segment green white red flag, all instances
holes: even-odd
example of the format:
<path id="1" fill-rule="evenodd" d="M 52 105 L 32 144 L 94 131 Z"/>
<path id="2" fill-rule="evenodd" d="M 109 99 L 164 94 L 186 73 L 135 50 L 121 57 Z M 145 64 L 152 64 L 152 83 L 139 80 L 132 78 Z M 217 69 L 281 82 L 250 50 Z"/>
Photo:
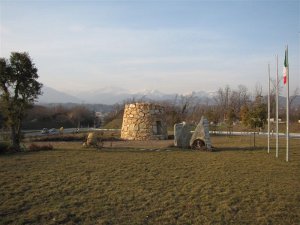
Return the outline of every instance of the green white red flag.
<path id="1" fill-rule="evenodd" d="M 287 81 L 288 66 L 288 59 L 287 50 L 286 48 L 285 53 L 284 65 L 283 72 L 283 81 L 285 85 Z"/>

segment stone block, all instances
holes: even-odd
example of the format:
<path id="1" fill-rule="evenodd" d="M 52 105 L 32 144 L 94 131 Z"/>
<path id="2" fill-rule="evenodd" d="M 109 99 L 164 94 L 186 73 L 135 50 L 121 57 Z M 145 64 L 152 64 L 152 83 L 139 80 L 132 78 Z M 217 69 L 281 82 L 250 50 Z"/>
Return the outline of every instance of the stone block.
<path id="1" fill-rule="evenodd" d="M 189 148 L 190 144 L 190 140 L 192 135 L 191 130 L 192 132 L 192 126 L 183 122 L 174 125 L 174 145 L 178 147 L 185 148 Z"/>

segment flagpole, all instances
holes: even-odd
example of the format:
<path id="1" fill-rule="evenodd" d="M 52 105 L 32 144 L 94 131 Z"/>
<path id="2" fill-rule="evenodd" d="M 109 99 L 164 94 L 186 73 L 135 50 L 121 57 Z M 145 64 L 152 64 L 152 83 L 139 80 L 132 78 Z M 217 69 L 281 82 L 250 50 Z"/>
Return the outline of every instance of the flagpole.
<path id="1" fill-rule="evenodd" d="M 270 64 L 268 64 L 268 153 L 270 153 Z"/>
<path id="2" fill-rule="evenodd" d="M 287 82 L 287 86 L 286 91 L 287 89 L 286 110 L 286 160 L 288 163 L 289 159 L 289 71 L 288 54 L 288 46 L 286 46 L 286 55 L 287 71 L 287 76 L 286 74 Z"/>
<path id="3" fill-rule="evenodd" d="M 278 143 L 279 139 L 278 126 L 278 110 L 279 106 L 278 108 L 279 103 L 278 98 L 279 93 L 277 92 L 279 92 L 279 88 L 278 85 L 279 87 L 278 76 L 278 55 L 276 55 L 276 158 L 278 158 L 278 151 L 279 153 L 278 147 L 279 149 Z"/>

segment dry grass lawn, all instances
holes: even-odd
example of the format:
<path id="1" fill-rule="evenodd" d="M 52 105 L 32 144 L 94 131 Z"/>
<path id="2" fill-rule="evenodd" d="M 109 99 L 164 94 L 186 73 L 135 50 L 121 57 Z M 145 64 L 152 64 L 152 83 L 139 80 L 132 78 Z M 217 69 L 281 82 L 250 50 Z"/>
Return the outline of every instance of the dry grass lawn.
<path id="1" fill-rule="evenodd" d="M 0 156 L 0 224 L 157 224 L 300 224 L 300 139 L 291 141 L 290 163 L 284 162 L 284 140 L 280 140 L 281 148 L 279 159 L 275 158 L 274 148 L 271 154 L 266 153 L 266 140 L 259 138 L 257 150 L 249 150 L 250 141 L 249 137 L 212 137 L 212 144 L 218 148 L 218 152 L 203 152 L 177 149 L 171 146 L 172 141 L 142 142 L 108 142 L 103 150 L 87 149 L 82 149 L 79 142 L 63 143 L 54 143 L 55 150 L 30 153 L 23 153 Z"/>

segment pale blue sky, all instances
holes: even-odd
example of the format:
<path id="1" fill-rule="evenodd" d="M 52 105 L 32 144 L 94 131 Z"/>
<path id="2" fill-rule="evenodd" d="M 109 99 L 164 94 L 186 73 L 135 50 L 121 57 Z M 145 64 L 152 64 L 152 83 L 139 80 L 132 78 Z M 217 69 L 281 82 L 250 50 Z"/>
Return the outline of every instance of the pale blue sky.
<path id="1" fill-rule="evenodd" d="M 275 76 L 275 54 L 279 54 L 279 72 L 281 78 L 285 44 L 289 45 L 289 54 L 291 90 L 300 86 L 299 72 L 300 32 L 300 5 L 298 1 L 144 1 L 7 1 L 0 0 L 1 57 L 8 57 L 11 51 L 28 51 L 39 70 L 40 80 L 46 85 L 64 91 L 73 91 L 95 89 L 110 86 L 120 87 L 134 91 L 146 89 L 154 89 L 168 93 L 187 93 L 193 91 L 214 91 L 227 84 L 234 88 L 241 83 L 252 89 L 259 81 L 265 88 L 267 85 L 267 63 L 271 64 L 272 76 Z"/>

